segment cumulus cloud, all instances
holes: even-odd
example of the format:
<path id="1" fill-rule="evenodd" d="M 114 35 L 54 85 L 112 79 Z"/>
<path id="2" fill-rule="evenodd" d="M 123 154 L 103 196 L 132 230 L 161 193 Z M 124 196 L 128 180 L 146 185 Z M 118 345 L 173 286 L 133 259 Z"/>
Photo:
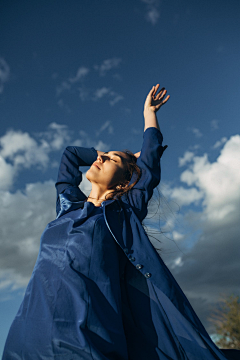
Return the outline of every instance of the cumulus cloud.
<path id="1" fill-rule="evenodd" d="M 187 151 L 183 154 L 185 155 L 181 158 L 179 158 L 179 167 L 181 167 L 185 165 L 193 159 L 194 155 L 194 153 L 189 151 Z"/>
<path id="2" fill-rule="evenodd" d="M 53 181 L 48 181 L 44 183 L 27 184 L 25 190 L 12 193 L 5 191 L 0 192 L 2 203 L 0 209 L 0 241 L 1 245 L 0 268 L 0 276 L 6 287 L 10 285 L 13 288 L 26 286 L 36 260 L 39 248 L 41 234 L 48 222 L 52 221 L 55 217 L 55 190 Z"/>
<path id="3" fill-rule="evenodd" d="M 38 142 L 26 132 L 24 133 L 20 131 L 10 130 L 0 138 L 0 147 L 1 145 L 0 154 L 0 189 L 5 190 L 10 189 L 18 172 L 25 168 L 29 168 L 32 166 L 36 166 L 41 169 L 47 167 L 49 162 L 49 158 L 48 154 L 50 145 L 46 141 Z"/>
<path id="4" fill-rule="evenodd" d="M 50 123 L 46 131 L 32 134 L 18 130 L 9 130 L 0 139 L 0 190 L 9 190 L 11 189 L 17 174 L 25 169 L 35 167 L 39 170 L 44 170 L 51 166 L 56 166 L 56 161 L 52 160 L 53 153 L 64 149 L 64 147 L 70 144 L 74 144 L 78 146 L 84 146 L 89 147 L 96 146 L 97 150 L 101 150 L 100 147 L 107 149 L 108 145 L 98 141 L 94 141 L 88 134 L 79 134 L 77 141 L 73 138 L 77 135 L 65 125 L 54 123 Z M 113 131 L 111 125 L 107 123 L 108 131 L 109 132 Z"/>
<path id="5" fill-rule="evenodd" d="M 39 164 L 44 167 L 48 162 L 48 157 L 45 150 L 45 146 L 39 145 L 28 133 L 19 131 L 9 130 L 5 135 L 0 138 L 0 143 L 1 147 L 0 154 L 3 158 L 8 159 L 12 161 L 14 166 L 22 165 L 24 167 L 28 168 L 34 164 Z"/>
<path id="6" fill-rule="evenodd" d="M 182 214 L 180 230 L 173 230 L 180 233 L 180 237 L 172 232 L 172 238 L 178 242 L 179 252 L 175 245 L 175 252 L 163 252 L 162 255 L 189 299 L 197 313 L 210 333 L 215 330 L 207 320 L 211 311 L 216 305 L 221 295 L 234 293 L 239 295 L 239 281 L 240 265 L 239 261 L 240 251 L 239 242 L 240 230 L 239 226 L 240 198 L 239 182 L 240 176 L 240 135 L 234 135 L 227 140 L 215 162 L 209 162 L 207 154 L 192 157 L 191 163 L 188 163 L 188 168 L 181 174 L 180 179 L 190 188 L 174 187 L 165 187 L 168 197 L 175 199 L 181 205 L 191 205 L 191 209 Z M 178 220 L 174 225 L 180 225 Z M 168 239 L 164 242 L 168 244 Z M 195 203 L 198 207 L 194 208 Z"/>
<path id="7" fill-rule="evenodd" d="M 39 137 L 43 147 L 50 150 L 50 151 L 62 149 L 65 144 L 70 141 L 72 135 L 67 125 L 62 124 L 58 124 L 55 122 L 53 122 L 49 124 L 47 131 L 38 134 L 38 138 Z"/>
<path id="8" fill-rule="evenodd" d="M 0 154 L 0 185 L 1 189 L 5 190 L 11 188 L 11 187 L 13 184 L 14 179 L 16 171 L 15 172 L 14 166 L 6 162 L 6 161 Z"/>
<path id="9" fill-rule="evenodd" d="M 10 68 L 6 61 L 5 62 L 4 58 L 0 57 L 0 94 L 3 93 L 5 83 L 9 80 L 10 72 Z"/>
<path id="10" fill-rule="evenodd" d="M 203 192 L 199 191 L 198 189 L 194 188 L 187 189 L 182 187 L 176 187 L 172 189 L 171 194 L 171 198 L 173 199 L 181 206 L 185 205 L 185 206 L 189 205 L 193 203 L 198 204 L 199 202 L 203 197 Z"/>
<path id="11" fill-rule="evenodd" d="M 160 1 L 158 0 L 141 0 L 145 5 L 146 3 L 146 14 L 145 16 L 147 21 L 151 22 L 152 25 L 155 25 L 160 17 L 159 7 L 160 3 Z"/>

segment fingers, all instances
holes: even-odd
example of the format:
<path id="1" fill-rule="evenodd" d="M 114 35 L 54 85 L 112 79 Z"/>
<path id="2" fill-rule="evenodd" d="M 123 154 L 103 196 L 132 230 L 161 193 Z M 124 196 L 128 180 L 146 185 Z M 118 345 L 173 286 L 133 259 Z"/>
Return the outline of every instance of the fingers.
<path id="1" fill-rule="evenodd" d="M 164 97 L 167 92 L 168 91 L 164 89 L 166 88 L 162 88 L 156 96 L 156 100 L 159 100 Z"/>
<path id="2" fill-rule="evenodd" d="M 155 86 L 153 86 L 154 90 L 152 95 L 154 96 L 156 93 L 160 85 L 158 84 Z"/>
<path id="3" fill-rule="evenodd" d="M 159 84 L 156 84 L 156 86 L 153 86 L 149 93 L 145 102 L 145 107 L 148 106 L 153 107 L 151 108 L 155 107 L 156 110 L 160 110 L 158 109 L 169 100 L 170 96 L 169 94 L 165 99 L 166 93 L 167 95 L 167 90 L 163 87 L 158 91 L 158 90 L 160 86 Z"/>
<path id="4" fill-rule="evenodd" d="M 165 104 L 167 102 L 170 97 L 170 95 L 169 95 L 163 100 L 162 104 Z"/>

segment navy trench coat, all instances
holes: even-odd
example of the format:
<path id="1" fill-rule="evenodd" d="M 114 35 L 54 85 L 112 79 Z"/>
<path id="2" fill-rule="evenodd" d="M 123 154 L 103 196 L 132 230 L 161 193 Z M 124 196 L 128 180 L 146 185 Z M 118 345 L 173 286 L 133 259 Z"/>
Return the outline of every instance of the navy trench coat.
<path id="1" fill-rule="evenodd" d="M 132 346 L 129 346 L 129 359 L 163 360 L 167 359 L 180 360 L 208 360 L 217 359 L 222 360 L 236 356 L 240 356 L 240 352 L 228 350 L 221 351 L 213 342 L 175 279 L 149 240 L 141 223 L 147 214 L 147 204 L 153 194 L 154 188 L 159 184 L 161 176 L 160 159 L 166 147 L 162 146 L 163 136 L 157 128 L 147 128 L 144 133 L 141 154 L 136 163 L 141 170 L 141 178 L 130 192 L 119 200 L 108 200 L 102 202 L 105 221 L 110 232 L 117 243 L 123 251 L 128 260 L 125 267 L 125 279 L 127 287 L 127 295 L 132 313 L 127 314 L 134 319 L 134 326 L 130 321 L 126 323 L 125 331 Z M 97 153 L 92 149 L 68 147 L 68 159 L 63 160 L 60 168 L 58 181 L 55 185 L 59 194 L 56 211 L 60 214 L 79 206 L 78 201 L 86 198 L 78 187 L 81 180 L 81 172 L 71 169 L 70 174 L 76 173 L 69 182 L 69 163 L 76 163 L 75 155 L 77 159 L 77 167 L 91 164 L 97 159 Z M 135 180 L 134 175 L 130 184 Z"/>
<path id="2" fill-rule="evenodd" d="M 113 281 L 120 281 L 122 304 L 122 318 L 127 344 L 127 359 L 132 360 L 190 360 L 237 359 L 236 353 L 232 354 L 227 350 L 221 351 L 212 341 L 175 279 L 149 240 L 142 225 L 143 220 L 147 214 L 147 205 L 153 193 L 153 189 L 160 183 L 160 159 L 166 147 L 162 146 L 163 136 L 157 128 L 148 128 L 145 132 L 140 156 L 136 162 L 141 170 L 141 177 L 135 186 L 119 200 L 111 200 L 103 201 L 101 206 L 107 231 L 106 238 L 110 237 L 116 243 L 120 268 L 120 278 Z M 86 196 L 78 187 L 82 179 L 82 174 L 78 166 L 89 166 L 97 159 L 96 149 L 68 146 L 63 153 L 56 184 L 57 194 L 57 219 L 51 224 L 61 224 L 62 217 L 84 206 Z M 22 359 L 63 359 L 57 355 L 42 357 L 40 343 L 32 344 L 39 347 L 34 355 L 25 357 L 13 350 L 13 342 L 18 340 L 13 326 L 12 331 L 6 344 L 3 356 L 3 360 Z M 29 296 L 29 301 L 42 301 L 34 297 L 34 291 L 37 293 L 37 288 L 34 290 L 30 280 L 25 297 Z M 88 359 L 89 357 L 73 355 L 67 357 L 66 360 Z M 31 279 L 34 279 L 34 272 L 38 272 L 40 253 Z M 37 332 L 37 337 L 41 338 L 40 328 L 32 329 Z M 105 330 L 97 325 L 99 331 L 104 334 Z M 96 359 L 106 359 L 106 357 L 96 357 Z M 117 357 L 113 360 L 119 360 L 123 358 Z M 46 291 L 44 296 L 50 296 Z M 42 321 L 48 321 L 47 317 Z M 24 325 L 25 319 L 21 319 Z M 135 180 L 134 175 L 131 182 Z M 21 308 L 19 313 L 21 318 Z M 18 324 L 22 322 L 18 320 Z"/>

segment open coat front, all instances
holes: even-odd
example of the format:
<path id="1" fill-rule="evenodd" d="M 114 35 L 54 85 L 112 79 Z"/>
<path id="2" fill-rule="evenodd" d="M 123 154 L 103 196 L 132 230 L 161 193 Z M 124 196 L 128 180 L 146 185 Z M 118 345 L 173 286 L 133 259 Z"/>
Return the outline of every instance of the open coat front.
<path id="1" fill-rule="evenodd" d="M 101 208 L 95 208 L 93 204 L 85 201 L 86 197 L 78 187 L 83 177 L 78 167 L 90 165 L 97 159 L 97 150 L 78 147 L 67 147 L 62 157 L 56 186 L 57 192 L 57 219 L 48 224 L 43 234 L 38 258 L 22 304 L 10 330 L 2 360 L 51 360 L 109 360 L 208 360 L 229 358 L 212 341 L 178 284 L 149 240 L 141 224 L 147 213 L 147 204 L 160 180 L 160 159 L 164 150 L 161 132 L 155 128 L 149 128 L 145 131 L 141 154 L 137 162 L 142 172 L 140 180 L 130 191 L 119 200 L 102 201 Z M 94 226 L 95 236 L 90 222 L 95 216 L 97 220 Z M 84 234 L 84 226 L 88 227 L 88 231 Z M 78 249 L 79 258 L 75 255 Z"/>
<path id="2" fill-rule="evenodd" d="M 123 307 L 125 322 L 125 331 L 127 336 L 129 359 L 149 359 L 199 360 L 226 359 L 221 350 L 214 344 L 173 276 L 149 240 L 141 223 L 147 214 L 147 205 L 153 193 L 153 189 L 159 184 L 161 172 L 160 165 L 160 159 L 166 147 L 162 146 L 163 137 L 160 131 L 155 128 L 148 128 L 144 133 L 144 139 L 140 156 L 137 161 L 142 173 L 139 181 L 130 192 L 119 200 L 109 200 L 102 203 L 105 221 L 112 235 L 125 254 L 128 259 L 125 269 L 124 280 L 125 284 L 122 288 L 123 298 L 127 297 L 129 306 Z M 62 198 L 62 211 L 68 211 L 78 205 L 66 193 L 73 195 L 76 191 L 78 200 L 82 195 L 78 189 L 68 188 Z M 96 158 L 85 160 L 89 166 Z M 68 149 L 73 152 L 73 147 Z M 83 161 L 78 165 L 84 165 Z M 130 183 L 134 182 L 134 176 Z M 59 178 L 58 182 L 63 181 Z"/>

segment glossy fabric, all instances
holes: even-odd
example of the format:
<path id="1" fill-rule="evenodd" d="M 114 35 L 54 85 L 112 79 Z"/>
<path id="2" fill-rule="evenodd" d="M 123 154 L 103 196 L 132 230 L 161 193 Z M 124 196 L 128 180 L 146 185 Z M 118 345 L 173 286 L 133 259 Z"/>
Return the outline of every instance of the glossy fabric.
<path id="1" fill-rule="evenodd" d="M 104 201 L 99 209 L 91 203 L 83 201 L 87 198 L 78 187 L 82 178 L 78 166 L 91 165 L 97 156 L 96 150 L 77 147 L 67 147 L 61 161 L 56 187 L 57 191 L 57 219 L 48 224 L 42 236 L 39 255 L 22 304 L 10 330 L 6 344 L 3 359 L 19 359 L 30 360 L 45 359 L 144 360 L 175 360 L 226 359 L 222 352 L 215 346 L 174 278 L 150 242 L 141 224 L 147 213 L 147 204 L 160 180 L 160 158 L 163 152 L 161 132 L 154 128 L 150 128 L 145 131 L 142 149 L 138 164 L 142 172 L 141 178 L 131 191 L 119 200 Z"/>

